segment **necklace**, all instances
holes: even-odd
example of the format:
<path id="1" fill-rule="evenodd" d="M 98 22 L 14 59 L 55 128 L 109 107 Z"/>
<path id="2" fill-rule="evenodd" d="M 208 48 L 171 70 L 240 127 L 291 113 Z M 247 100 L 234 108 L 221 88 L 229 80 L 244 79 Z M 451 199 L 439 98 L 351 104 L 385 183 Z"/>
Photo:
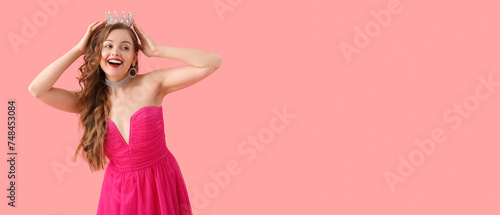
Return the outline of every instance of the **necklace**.
<path id="1" fill-rule="evenodd" d="M 105 76 L 105 82 L 107 86 L 114 87 L 120 87 L 124 85 L 129 82 L 131 78 L 130 75 L 126 75 L 126 77 L 125 78 L 121 80 L 116 82 L 108 80 Z"/>

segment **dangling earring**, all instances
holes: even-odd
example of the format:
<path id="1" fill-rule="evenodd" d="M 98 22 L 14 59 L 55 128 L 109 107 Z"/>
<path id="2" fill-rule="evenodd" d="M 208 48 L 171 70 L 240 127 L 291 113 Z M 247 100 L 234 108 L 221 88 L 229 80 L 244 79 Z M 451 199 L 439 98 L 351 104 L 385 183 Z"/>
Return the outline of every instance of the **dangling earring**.
<path id="1" fill-rule="evenodd" d="M 135 67 L 135 63 L 133 63 L 132 66 L 133 67 L 129 69 L 129 73 L 128 75 L 132 78 L 134 78 L 137 74 L 138 73 L 136 68 Z M 133 76 L 132 74 L 133 72 Z"/>

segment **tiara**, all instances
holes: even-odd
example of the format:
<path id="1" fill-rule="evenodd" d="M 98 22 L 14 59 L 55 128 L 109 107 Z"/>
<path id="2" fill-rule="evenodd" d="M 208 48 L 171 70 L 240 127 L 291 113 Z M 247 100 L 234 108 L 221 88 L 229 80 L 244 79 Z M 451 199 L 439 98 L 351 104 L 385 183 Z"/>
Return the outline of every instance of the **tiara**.
<path id="1" fill-rule="evenodd" d="M 130 27 L 132 25 L 132 21 L 134 16 L 134 13 L 131 14 L 130 11 L 127 16 L 124 15 L 124 11 L 122 11 L 122 14 L 120 18 L 119 19 L 115 10 L 114 13 L 114 18 L 112 15 L 109 11 L 105 13 L 107 25 L 109 25 L 120 22 Z"/>

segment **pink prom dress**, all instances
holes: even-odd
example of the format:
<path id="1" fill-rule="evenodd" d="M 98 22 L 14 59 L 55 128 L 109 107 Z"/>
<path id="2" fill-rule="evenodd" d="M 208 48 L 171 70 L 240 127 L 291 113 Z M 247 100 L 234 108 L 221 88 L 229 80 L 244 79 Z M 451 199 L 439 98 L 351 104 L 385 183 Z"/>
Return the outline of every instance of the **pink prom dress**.
<path id="1" fill-rule="evenodd" d="M 108 119 L 107 133 L 104 143 L 104 151 L 109 160 L 104 177 L 97 211 L 97 215 L 153 215 L 157 214 L 166 215 L 192 215 L 191 207 L 186 187 L 180 168 L 176 160 L 169 150 L 166 145 L 163 116 L 162 106 L 145 106 L 134 113 L 130 119 L 129 145 L 126 143 L 112 120 Z"/>

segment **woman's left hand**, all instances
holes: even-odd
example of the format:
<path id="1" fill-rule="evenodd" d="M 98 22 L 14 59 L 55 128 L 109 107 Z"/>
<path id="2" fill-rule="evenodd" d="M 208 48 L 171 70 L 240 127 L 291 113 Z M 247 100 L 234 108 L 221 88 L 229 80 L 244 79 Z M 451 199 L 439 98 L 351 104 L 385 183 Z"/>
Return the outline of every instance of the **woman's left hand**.
<path id="1" fill-rule="evenodd" d="M 139 46 L 140 50 L 148 57 L 152 57 L 156 55 L 157 50 L 157 46 L 155 42 L 135 23 L 135 20 L 133 20 L 132 23 L 135 31 L 139 38 L 141 43 Z"/>

